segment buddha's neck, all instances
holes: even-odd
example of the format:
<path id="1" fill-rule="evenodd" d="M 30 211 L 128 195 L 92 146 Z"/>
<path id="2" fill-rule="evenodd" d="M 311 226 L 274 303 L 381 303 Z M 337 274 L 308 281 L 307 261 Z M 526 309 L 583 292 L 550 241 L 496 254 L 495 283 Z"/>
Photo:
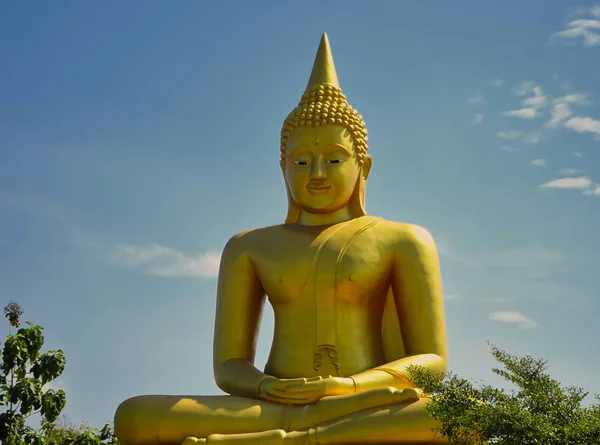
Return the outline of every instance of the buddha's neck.
<path id="1" fill-rule="evenodd" d="M 311 226 L 331 225 L 350 220 L 352 216 L 348 205 L 334 212 L 320 214 L 314 213 L 310 213 L 304 210 L 301 210 L 296 224 Z"/>

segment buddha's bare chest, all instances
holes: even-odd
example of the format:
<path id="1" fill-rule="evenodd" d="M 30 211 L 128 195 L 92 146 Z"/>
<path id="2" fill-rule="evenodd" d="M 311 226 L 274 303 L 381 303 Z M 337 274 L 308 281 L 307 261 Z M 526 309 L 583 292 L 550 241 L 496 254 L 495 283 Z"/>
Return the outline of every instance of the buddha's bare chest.
<path id="1" fill-rule="evenodd" d="M 313 301 L 314 296 L 325 296 L 335 293 L 336 300 L 351 303 L 363 303 L 384 293 L 389 285 L 391 266 L 391 252 L 386 243 L 378 239 L 376 230 L 372 229 L 357 236 L 344 234 L 334 235 L 326 239 L 309 234 L 284 233 L 272 238 L 270 243 L 262 247 L 253 258 L 253 264 L 263 287 L 273 305 L 295 302 L 302 305 L 302 299 Z"/>

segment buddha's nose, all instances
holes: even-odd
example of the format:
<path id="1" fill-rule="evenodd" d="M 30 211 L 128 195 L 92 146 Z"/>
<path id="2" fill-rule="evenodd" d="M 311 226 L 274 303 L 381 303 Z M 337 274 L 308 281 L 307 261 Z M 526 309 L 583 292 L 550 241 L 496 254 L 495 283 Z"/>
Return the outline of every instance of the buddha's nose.
<path id="1" fill-rule="evenodd" d="M 320 159 L 315 162 L 312 163 L 310 175 L 311 179 L 325 179 L 326 177 L 324 162 Z"/>

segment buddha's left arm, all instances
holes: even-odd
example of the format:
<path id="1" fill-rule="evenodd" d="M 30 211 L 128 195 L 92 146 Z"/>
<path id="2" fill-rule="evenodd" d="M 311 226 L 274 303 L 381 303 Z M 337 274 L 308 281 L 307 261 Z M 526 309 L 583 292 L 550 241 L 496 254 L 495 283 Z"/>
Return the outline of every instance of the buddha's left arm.
<path id="1" fill-rule="evenodd" d="M 447 343 L 441 278 L 438 254 L 433 238 L 425 229 L 411 225 L 408 230 L 402 230 L 403 234 L 395 249 L 392 282 L 392 288 L 406 354 L 403 358 L 353 376 L 357 392 L 382 387 L 395 387 L 401 390 L 412 385 L 407 380 L 408 375 L 407 368 L 412 365 L 419 365 L 439 373 L 445 373 L 447 368 Z"/>

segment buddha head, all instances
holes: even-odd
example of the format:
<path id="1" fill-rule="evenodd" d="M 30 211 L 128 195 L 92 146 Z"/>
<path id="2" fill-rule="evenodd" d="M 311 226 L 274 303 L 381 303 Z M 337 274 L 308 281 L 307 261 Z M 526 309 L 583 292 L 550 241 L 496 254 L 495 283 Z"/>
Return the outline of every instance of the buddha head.
<path id="1" fill-rule="evenodd" d="M 347 207 L 352 218 L 365 215 L 365 188 L 372 161 L 367 154 L 367 130 L 362 118 L 348 103 L 339 86 L 327 35 L 323 34 L 309 82 L 299 104 L 287 117 L 281 131 L 281 158 L 280 162 L 286 186 L 288 198 L 288 212 L 285 223 L 296 223 L 301 211 L 316 214 L 332 213 Z"/>

